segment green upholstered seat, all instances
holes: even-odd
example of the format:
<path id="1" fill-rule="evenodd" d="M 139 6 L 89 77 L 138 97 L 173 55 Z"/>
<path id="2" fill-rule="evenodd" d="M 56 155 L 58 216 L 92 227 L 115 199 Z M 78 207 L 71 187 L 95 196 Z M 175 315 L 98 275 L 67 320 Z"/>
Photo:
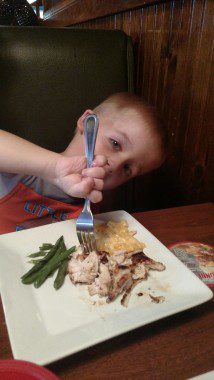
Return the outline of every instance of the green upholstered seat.
<path id="1" fill-rule="evenodd" d="M 130 38 L 124 33 L 120 31 L 94 30 L 85 30 L 69 28 L 29 27 L 2 27 L 0 29 L 0 128 L 10 131 L 42 146 L 59 152 L 65 148 L 71 139 L 78 118 L 86 108 L 92 108 L 112 93 L 122 91 L 133 91 L 133 53 Z"/>

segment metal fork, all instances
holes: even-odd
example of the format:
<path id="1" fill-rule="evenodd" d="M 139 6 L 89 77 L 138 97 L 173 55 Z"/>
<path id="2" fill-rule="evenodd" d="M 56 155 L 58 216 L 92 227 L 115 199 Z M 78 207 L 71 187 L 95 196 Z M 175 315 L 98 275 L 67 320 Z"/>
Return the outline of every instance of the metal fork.
<path id="1" fill-rule="evenodd" d="M 78 218 L 76 222 L 76 229 L 78 238 L 80 243 L 83 247 L 84 251 L 85 252 L 89 253 L 96 250 L 96 242 L 94 234 L 94 224 L 93 215 L 90 208 L 90 201 L 86 197 L 83 209 Z M 93 162 L 96 139 L 99 123 L 98 117 L 94 113 L 86 117 L 84 121 L 84 130 L 85 152 L 87 160 L 87 167 L 91 167 Z"/>

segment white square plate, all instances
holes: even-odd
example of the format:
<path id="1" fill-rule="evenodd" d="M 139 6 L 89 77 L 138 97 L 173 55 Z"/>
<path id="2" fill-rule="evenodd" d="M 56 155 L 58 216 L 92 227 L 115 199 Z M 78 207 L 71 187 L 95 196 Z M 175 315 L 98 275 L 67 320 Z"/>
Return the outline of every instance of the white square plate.
<path id="1" fill-rule="evenodd" d="M 95 219 L 99 221 L 118 220 L 127 220 L 130 229 L 138 231 L 136 237 L 146 244 L 145 254 L 165 264 L 167 269 L 162 272 L 150 271 L 149 278 L 143 281 L 133 290 L 128 309 L 120 305 L 120 297 L 112 303 L 106 304 L 103 299 L 89 296 L 87 290 L 87 286 L 74 286 L 67 277 L 63 287 L 56 291 L 53 287 L 53 278 L 48 279 L 38 290 L 31 285 L 23 285 L 20 280 L 21 275 L 27 271 L 31 265 L 27 263 L 27 254 L 37 251 L 39 246 L 45 242 L 54 242 L 63 234 L 67 248 L 78 243 L 74 220 L 67 221 L 3 235 L 0 236 L 0 289 L 8 331 L 14 358 L 26 360 L 39 364 L 44 365 L 103 341 L 165 317 L 190 308 L 205 302 L 212 298 L 212 291 L 188 269 L 164 246 L 155 237 L 130 215 L 124 211 L 117 211 L 98 215 Z M 156 296 L 165 296 L 165 302 L 157 304 L 152 302 L 149 294 Z M 136 294 L 140 292 L 144 293 L 141 297 Z"/>

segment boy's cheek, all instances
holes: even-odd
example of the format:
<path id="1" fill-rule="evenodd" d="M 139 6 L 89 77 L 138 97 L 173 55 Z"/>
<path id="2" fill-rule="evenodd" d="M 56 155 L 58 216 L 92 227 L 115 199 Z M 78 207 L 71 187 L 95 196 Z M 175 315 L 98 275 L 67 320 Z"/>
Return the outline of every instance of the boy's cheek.
<path id="1" fill-rule="evenodd" d="M 109 175 L 111 176 L 107 176 L 104 180 L 104 185 L 103 190 L 110 190 L 115 188 L 119 186 L 125 182 L 125 180 L 120 178 L 119 176 Z"/>

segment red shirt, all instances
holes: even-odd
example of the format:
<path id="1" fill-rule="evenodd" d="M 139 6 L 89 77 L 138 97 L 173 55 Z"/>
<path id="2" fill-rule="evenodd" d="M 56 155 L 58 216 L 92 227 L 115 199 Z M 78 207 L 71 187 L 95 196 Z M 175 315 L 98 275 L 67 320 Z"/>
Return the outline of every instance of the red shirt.
<path id="1" fill-rule="evenodd" d="M 18 183 L 12 191 L 0 200 L 0 234 L 17 231 L 23 229 L 35 227 L 41 225 L 65 220 L 70 219 L 77 218 L 82 209 L 82 204 L 74 205 L 66 203 L 40 195 L 22 183 Z"/>

